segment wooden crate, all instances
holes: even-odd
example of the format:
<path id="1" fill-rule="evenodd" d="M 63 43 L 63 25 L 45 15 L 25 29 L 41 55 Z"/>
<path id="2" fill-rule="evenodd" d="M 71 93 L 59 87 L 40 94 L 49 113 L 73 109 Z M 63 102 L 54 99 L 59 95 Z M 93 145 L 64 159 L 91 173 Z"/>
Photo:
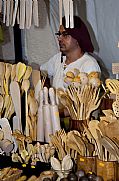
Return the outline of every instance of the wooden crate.
<path id="1" fill-rule="evenodd" d="M 104 180 L 105 181 L 111 180 L 114 181 L 119 181 L 119 164 L 117 162 L 113 161 L 104 161 L 97 159 L 96 163 L 97 171 L 97 175 L 102 176 Z"/>
<path id="2" fill-rule="evenodd" d="M 77 169 L 80 170 L 80 169 L 85 171 L 86 173 L 91 172 L 95 173 L 96 175 L 96 157 L 86 157 L 79 155 L 77 157 Z"/>

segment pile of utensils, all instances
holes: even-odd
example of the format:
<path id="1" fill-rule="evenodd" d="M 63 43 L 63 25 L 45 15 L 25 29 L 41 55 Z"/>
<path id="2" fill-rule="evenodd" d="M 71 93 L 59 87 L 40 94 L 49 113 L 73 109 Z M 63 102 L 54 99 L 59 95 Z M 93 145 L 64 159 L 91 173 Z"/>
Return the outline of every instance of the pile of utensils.
<path id="1" fill-rule="evenodd" d="M 51 144 L 41 144 L 38 142 L 37 141 L 34 145 L 31 138 L 31 137 L 23 135 L 19 130 L 15 130 L 12 135 L 15 139 L 18 146 L 18 149 L 12 153 L 12 161 L 15 162 L 19 162 L 23 164 L 24 162 L 24 164 L 28 164 L 29 162 L 33 165 L 36 165 L 36 162 L 39 161 L 47 163 L 51 162 L 50 161 L 50 159 L 53 155 L 54 157 L 55 150 L 54 146 L 50 143 Z"/>
<path id="2" fill-rule="evenodd" d="M 70 116 L 73 120 L 86 120 L 90 119 L 90 116 L 92 112 L 98 108 L 100 104 L 102 99 L 106 93 L 104 93 L 101 97 L 100 94 L 100 87 L 95 87 L 89 84 L 87 84 L 85 85 L 76 87 L 75 85 L 70 85 L 65 91 L 61 89 L 59 89 L 57 90 L 57 94 L 62 105 L 67 108 L 68 111 Z"/>
<path id="3" fill-rule="evenodd" d="M 70 155 L 73 160 L 76 161 L 77 159 L 77 154 L 84 156 L 90 156 L 97 155 L 98 149 L 96 142 L 90 131 L 89 131 L 87 127 L 84 127 L 84 132 L 82 133 L 77 132 L 79 131 L 74 130 L 70 131 L 67 133 L 63 130 L 62 129 L 58 131 L 53 135 L 50 135 L 51 139 L 51 142 L 54 146 L 56 150 L 58 155 L 58 159 L 61 160 L 67 155 Z"/>
<path id="4" fill-rule="evenodd" d="M 4 14 L 3 15 L 3 23 L 7 26 L 14 26 L 16 21 L 20 29 L 24 29 L 25 28 L 29 29 L 31 26 L 33 21 L 34 26 L 39 26 L 38 9 L 38 0 L 6 0 L 2 1 L 2 0 L 0 2 L 0 13 Z"/>
<path id="5" fill-rule="evenodd" d="M 84 124 L 84 131 L 81 133 L 75 130 L 70 131 L 67 133 L 63 130 L 61 130 L 55 133 L 55 135 L 50 135 L 51 137 L 51 141 L 57 151 L 59 160 L 62 160 L 64 156 L 66 156 L 68 153 L 75 162 L 77 159 L 77 154 L 87 157 L 91 157 L 95 156 L 104 161 L 118 161 L 119 163 L 119 123 L 118 121 L 111 110 L 104 110 L 105 116 L 101 117 L 101 121 L 95 120 L 91 120 L 86 127 Z"/>
<path id="6" fill-rule="evenodd" d="M 31 74 L 32 70 L 33 69 L 29 66 L 27 66 L 21 62 L 17 64 L 12 64 L 8 63 L 0 62 L 0 97 L 0 115 L 1 117 L 5 117 L 9 119 L 10 119 L 12 115 L 17 108 L 15 107 L 15 97 L 16 95 L 17 102 L 16 104 L 19 104 L 19 97 L 21 89 L 22 89 L 23 92 L 25 88 L 27 87 L 23 86 L 24 82 L 28 82 L 27 84 L 29 85 L 29 80 L 28 80 Z M 16 94 L 17 91 L 17 96 Z"/>
<path id="7" fill-rule="evenodd" d="M 48 142 L 50 141 L 50 136 L 48 135 L 55 133 L 55 131 L 60 130 L 61 128 L 60 123 L 60 119 L 58 106 L 56 102 L 56 93 L 54 88 L 52 87 L 49 88 L 49 89 L 46 87 L 42 87 L 44 88 L 39 89 L 39 95 L 37 99 L 39 108 L 38 106 L 37 128 L 37 140 L 40 141 L 45 142 L 43 141 Z"/>

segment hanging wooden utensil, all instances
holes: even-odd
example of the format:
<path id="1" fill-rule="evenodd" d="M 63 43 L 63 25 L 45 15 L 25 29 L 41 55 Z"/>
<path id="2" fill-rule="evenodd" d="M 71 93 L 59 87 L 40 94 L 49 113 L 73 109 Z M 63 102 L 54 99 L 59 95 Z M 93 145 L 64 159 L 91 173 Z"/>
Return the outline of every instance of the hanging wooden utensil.
<path id="1" fill-rule="evenodd" d="M 73 10 L 73 0 L 71 0 L 69 1 L 70 5 L 69 4 L 70 8 L 69 12 L 70 16 L 70 28 L 74 28 L 74 20 L 73 13 L 74 15 Z"/>
<path id="2" fill-rule="evenodd" d="M 6 9 L 7 13 L 6 11 L 6 26 L 9 26 L 10 24 L 10 1 L 12 0 L 7 1 L 9 0 L 7 0 Z"/>
<path id="3" fill-rule="evenodd" d="M 26 13 L 26 27 L 28 30 L 31 26 L 32 20 L 32 2 L 34 1 L 30 0 L 26 0 L 26 6 L 25 4 L 26 8 L 26 11 L 25 9 Z"/>
<path id="4" fill-rule="evenodd" d="M 63 9 L 62 4 L 62 0 L 59 0 L 59 21 L 61 26 L 62 24 L 62 7 Z"/>
<path id="5" fill-rule="evenodd" d="M 6 0 L 4 0 L 3 3 L 3 23 L 7 22 L 6 21 L 6 16 L 7 8 L 7 4 Z"/>
<path id="6" fill-rule="evenodd" d="M 20 24 L 19 25 L 20 29 L 24 29 L 25 27 L 25 0 L 20 0 Z"/>
<path id="7" fill-rule="evenodd" d="M 16 17 L 19 6 L 18 5 L 18 0 L 15 0 L 14 10 L 13 11 L 13 15 L 12 26 L 16 25 L 15 24 Z"/>
<path id="8" fill-rule="evenodd" d="M 10 11 L 9 24 L 12 25 L 13 15 L 13 9 L 14 1 L 12 0 L 10 0 Z"/>
<path id="9" fill-rule="evenodd" d="M 68 28 L 70 27 L 69 20 L 69 0 L 63 0 L 64 11 L 65 15 L 66 25 L 65 24 L 66 28 Z"/>

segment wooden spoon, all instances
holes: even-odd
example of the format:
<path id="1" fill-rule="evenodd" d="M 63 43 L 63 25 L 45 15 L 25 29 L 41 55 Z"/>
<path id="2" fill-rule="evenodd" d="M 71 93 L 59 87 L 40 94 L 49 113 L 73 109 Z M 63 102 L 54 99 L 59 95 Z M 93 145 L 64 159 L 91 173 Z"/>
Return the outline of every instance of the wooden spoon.
<path id="1" fill-rule="evenodd" d="M 2 95 L 0 95 L 0 119 L 1 117 L 3 105 L 4 100 Z"/>
<path id="2" fill-rule="evenodd" d="M 7 94 L 8 96 L 9 92 L 9 82 L 12 69 L 12 65 L 10 63 L 6 63 L 5 66 L 6 66 L 5 77 L 4 84 L 5 94 Z"/>
<path id="3" fill-rule="evenodd" d="M 30 86 L 30 81 L 28 79 L 24 79 L 22 82 L 22 88 L 25 92 L 25 114 L 26 124 L 26 128 L 25 132 L 26 136 L 29 136 L 29 130 L 27 121 L 28 111 L 28 102 L 27 101 L 28 97 L 28 93 L 27 95 L 28 91 L 28 90 Z"/>
<path id="4" fill-rule="evenodd" d="M 0 93 L 2 94 L 6 93 L 4 91 L 4 85 L 3 87 L 4 82 L 4 78 L 5 70 L 5 63 L 4 62 L 0 62 L 0 87 L 1 85 L 0 89 Z"/>
<path id="5" fill-rule="evenodd" d="M 32 67 L 31 66 L 27 66 L 26 71 L 23 77 L 23 79 L 29 79 L 31 75 L 32 71 Z"/>
<path id="6" fill-rule="evenodd" d="M 17 62 L 16 69 L 16 79 L 19 83 L 20 82 L 22 78 L 26 71 L 26 65 L 23 63 L 19 62 L 18 64 Z"/>

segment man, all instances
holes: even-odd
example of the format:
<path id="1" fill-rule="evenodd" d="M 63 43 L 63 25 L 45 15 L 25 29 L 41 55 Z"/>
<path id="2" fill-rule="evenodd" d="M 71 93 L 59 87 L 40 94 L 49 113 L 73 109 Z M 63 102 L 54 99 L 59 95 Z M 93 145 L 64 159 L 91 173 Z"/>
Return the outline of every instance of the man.
<path id="1" fill-rule="evenodd" d="M 80 72 L 84 72 L 88 73 L 93 72 L 100 72 L 100 68 L 97 62 L 89 53 L 93 53 L 94 49 L 91 41 L 89 33 L 86 26 L 80 18 L 76 16 L 74 16 L 74 28 L 60 28 L 59 32 L 57 33 L 58 37 L 59 45 L 60 49 L 60 53 L 59 53 L 54 56 L 47 62 L 40 67 L 41 70 L 47 71 L 48 75 L 51 79 L 52 76 L 53 78 L 52 86 L 56 88 L 64 88 L 64 78 L 66 74 L 66 72 L 71 71 L 75 68 L 78 69 L 79 69 Z M 65 27 L 65 18 L 63 18 L 63 24 Z"/>

